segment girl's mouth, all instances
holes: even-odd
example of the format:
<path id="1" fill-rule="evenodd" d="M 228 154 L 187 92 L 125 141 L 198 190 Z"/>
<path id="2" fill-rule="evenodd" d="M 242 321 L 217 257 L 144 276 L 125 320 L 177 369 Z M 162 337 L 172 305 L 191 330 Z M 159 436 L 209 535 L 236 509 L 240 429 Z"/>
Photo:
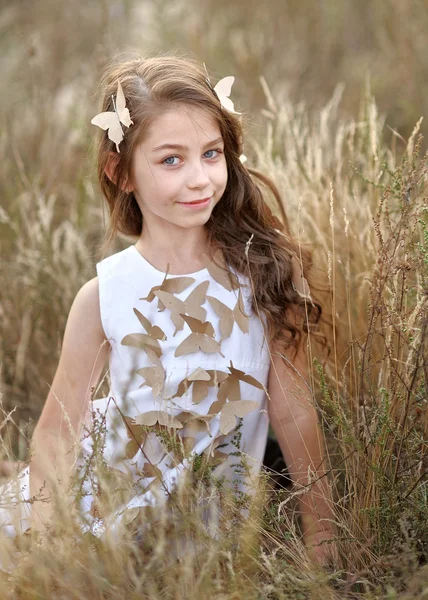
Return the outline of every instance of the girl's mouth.
<path id="1" fill-rule="evenodd" d="M 191 202 L 180 202 L 179 204 L 183 206 L 183 207 L 194 208 L 202 208 L 208 205 L 211 199 L 211 197 Z"/>

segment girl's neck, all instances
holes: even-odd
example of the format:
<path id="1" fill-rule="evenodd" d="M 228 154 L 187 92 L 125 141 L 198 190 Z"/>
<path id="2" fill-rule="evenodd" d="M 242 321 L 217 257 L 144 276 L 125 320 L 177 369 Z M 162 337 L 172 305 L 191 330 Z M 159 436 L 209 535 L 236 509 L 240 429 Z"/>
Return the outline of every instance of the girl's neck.
<path id="1" fill-rule="evenodd" d="M 212 253 L 208 245 L 206 229 L 199 229 L 195 231 L 189 230 L 184 239 L 181 235 L 180 239 L 168 239 L 151 236 L 148 231 L 144 231 L 136 243 L 135 246 L 142 256 L 157 269 L 162 272 L 166 272 L 169 263 L 169 274 L 179 275 L 198 271 L 203 269 L 205 265 L 202 258 L 203 253 L 212 257 Z"/>

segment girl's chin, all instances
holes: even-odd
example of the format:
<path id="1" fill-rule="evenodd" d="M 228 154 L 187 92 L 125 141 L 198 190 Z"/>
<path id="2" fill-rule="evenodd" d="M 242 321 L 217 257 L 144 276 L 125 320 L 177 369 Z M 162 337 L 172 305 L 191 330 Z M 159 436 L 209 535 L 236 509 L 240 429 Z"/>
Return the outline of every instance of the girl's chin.
<path id="1" fill-rule="evenodd" d="M 200 215 L 196 217 L 196 215 L 192 218 L 182 219 L 178 224 L 184 228 L 191 228 L 195 227 L 204 226 L 209 220 L 211 216 L 211 212 L 210 214 Z"/>

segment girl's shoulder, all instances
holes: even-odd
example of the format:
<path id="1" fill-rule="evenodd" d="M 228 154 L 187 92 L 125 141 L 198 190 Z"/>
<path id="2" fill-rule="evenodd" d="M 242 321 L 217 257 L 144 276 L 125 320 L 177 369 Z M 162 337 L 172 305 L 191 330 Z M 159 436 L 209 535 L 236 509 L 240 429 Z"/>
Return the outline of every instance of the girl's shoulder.
<path id="1" fill-rule="evenodd" d="M 75 301 L 84 304 L 88 308 L 92 308 L 96 307 L 97 303 L 99 304 L 99 280 L 97 275 L 90 280 L 85 283 L 79 290 L 76 295 Z"/>
<path id="2" fill-rule="evenodd" d="M 83 373 L 85 378 L 88 365 L 92 368 L 96 361 L 103 357 L 108 348 L 105 344 L 106 337 L 103 329 L 100 310 L 98 277 L 95 277 L 82 286 L 76 295 L 69 312 L 63 338 L 61 357 L 59 362 L 58 371 L 72 377 L 76 380 L 77 375 Z"/>
<path id="3" fill-rule="evenodd" d="M 98 330 L 101 335 L 102 330 L 100 308 L 99 278 L 96 276 L 84 284 L 77 293 L 74 300 L 69 313 L 68 322 L 72 324 L 84 326 L 85 328 L 90 327 L 94 334 Z"/>
<path id="4" fill-rule="evenodd" d="M 83 285 L 79 290 L 76 295 L 70 309 L 67 320 L 63 344 L 75 340 L 77 346 L 83 338 L 93 340 L 95 344 L 102 343 L 106 338 L 102 322 L 100 306 L 100 298 L 99 281 L 98 277 L 94 277 Z"/>

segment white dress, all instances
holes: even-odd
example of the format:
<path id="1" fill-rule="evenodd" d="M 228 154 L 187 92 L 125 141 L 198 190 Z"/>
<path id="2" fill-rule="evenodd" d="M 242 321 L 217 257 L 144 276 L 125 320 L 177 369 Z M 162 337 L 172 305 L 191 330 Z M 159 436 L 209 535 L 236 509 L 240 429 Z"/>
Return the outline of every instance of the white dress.
<path id="1" fill-rule="evenodd" d="M 144 506 L 153 505 L 172 491 L 183 471 L 194 467 L 195 455 L 203 458 L 212 475 L 224 485 L 250 494 L 262 464 L 268 435 L 268 423 L 266 388 L 270 363 L 268 345 L 264 333 L 264 325 L 252 311 L 249 297 L 250 283 L 245 276 L 218 268 L 206 258 L 206 268 L 184 276 L 168 275 L 155 269 L 133 245 L 97 263 L 102 324 L 111 348 L 109 363 L 110 390 L 108 396 L 92 402 L 92 417 L 104 433 L 104 455 L 106 464 L 135 483 L 130 499 L 115 512 L 115 519 Z M 22 503 L 19 517 L 0 504 L 0 528 L 9 535 L 16 535 L 18 522 L 22 532 L 28 527 L 31 505 Z M 80 500 L 82 512 L 91 516 L 87 522 L 94 533 L 100 526 L 90 482 L 85 480 Z M 20 498 L 29 498 L 28 468 L 19 478 Z M 87 436 L 82 442 L 82 457 L 89 457 L 94 437 Z M 0 497 L 4 498 L 8 488 L 3 486 Z"/>

